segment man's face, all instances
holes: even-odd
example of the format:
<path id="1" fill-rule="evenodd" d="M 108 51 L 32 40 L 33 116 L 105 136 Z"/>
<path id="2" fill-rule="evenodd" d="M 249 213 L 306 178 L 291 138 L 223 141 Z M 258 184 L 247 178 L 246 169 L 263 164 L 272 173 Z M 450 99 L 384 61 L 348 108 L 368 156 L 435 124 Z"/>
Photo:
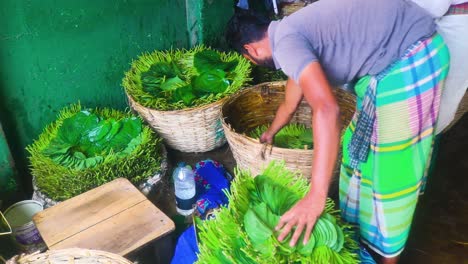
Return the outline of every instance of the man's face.
<path id="1" fill-rule="evenodd" d="M 267 67 L 272 69 L 276 69 L 275 64 L 273 58 L 271 54 L 269 56 L 265 56 L 262 58 L 253 56 L 248 52 L 246 53 L 244 53 L 243 56 L 249 60 L 254 64 L 260 66 Z"/>

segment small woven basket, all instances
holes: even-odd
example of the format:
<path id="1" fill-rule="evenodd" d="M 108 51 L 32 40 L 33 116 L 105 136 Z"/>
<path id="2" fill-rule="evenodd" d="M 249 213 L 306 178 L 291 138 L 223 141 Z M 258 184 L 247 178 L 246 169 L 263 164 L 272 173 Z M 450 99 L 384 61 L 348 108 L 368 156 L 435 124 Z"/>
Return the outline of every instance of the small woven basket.
<path id="1" fill-rule="evenodd" d="M 221 146 L 227 142 L 221 125 L 220 114 L 220 110 L 224 99 L 215 102 L 207 105 L 183 110 L 161 111 L 145 107 L 134 100 L 131 96 L 127 94 L 130 107 L 135 111 L 162 137 L 167 145 L 174 149 L 184 152 L 206 152 Z"/>
<path id="2" fill-rule="evenodd" d="M 313 150 L 289 149 L 268 146 L 260 143 L 258 139 L 252 138 L 244 135 L 256 127 L 271 123 L 280 104 L 284 100 L 285 92 L 285 82 L 271 82 L 257 85 L 239 92 L 231 97 L 223 104 L 222 111 L 222 124 L 230 147 L 238 166 L 242 169 L 250 170 L 253 175 L 257 175 L 273 160 L 284 160 L 286 167 L 294 171 L 298 171 L 307 178 L 310 178 L 311 172 Z M 355 111 L 355 97 L 349 93 L 339 89 L 334 89 L 335 94 L 341 111 L 341 119 L 343 126 L 347 125 L 350 121 Z M 307 127 L 311 127 L 311 110 L 306 101 L 303 100 L 292 118 L 291 123 L 303 124 Z"/>
<path id="3" fill-rule="evenodd" d="M 6 262 L 8 264 L 72 264 L 70 263 L 79 264 L 99 264 L 103 263 L 110 264 L 133 264 L 130 261 L 118 255 L 104 251 L 84 249 L 74 248 L 69 249 L 55 250 L 50 250 L 43 253 L 39 253 L 39 252 L 27 255 L 22 255 L 16 256 Z"/>

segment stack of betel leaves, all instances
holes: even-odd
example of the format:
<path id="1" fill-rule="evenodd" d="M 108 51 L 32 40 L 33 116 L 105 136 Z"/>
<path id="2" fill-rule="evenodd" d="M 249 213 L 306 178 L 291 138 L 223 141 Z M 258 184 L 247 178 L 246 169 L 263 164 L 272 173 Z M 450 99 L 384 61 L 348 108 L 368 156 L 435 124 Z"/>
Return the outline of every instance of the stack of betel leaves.
<path id="1" fill-rule="evenodd" d="M 213 220 L 197 221 L 198 239 L 200 252 L 198 262 L 210 264 L 221 263 L 322 263 L 358 263 L 358 257 L 356 253 L 357 245 L 350 227 L 342 222 L 332 200 L 328 199 L 325 210 L 316 223 L 310 239 L 306 245 L 302 244 L 303 234 L 294 248 L 289 245 L 292 233 L 282 243 L 277 240 L 279 233 L 275 228 L 281 216 L 306 194 L 309 188 L 308 184 L 305 179 L 294 174 L 285 168 L 283 164 L 271 163 L 262 174 L 254 178 L 246 171 L 237 171 L 235 179 L 232 184 L 228 207 L 218 211 Z"/>
<path id="2" fill-rule="evenodd" d="M 242 85 L 248 80 L 251 68 L 250 63 L 240 55 L 233 52 L 227 53 L 216 51 L 204 46 L 200 46 L 187 50 L 156 51 L 152 53 L 141 55 L 133 64 L 122 81 L 127 93 L 131 96 L 140 104 L 146 107 L 158 110 L 176 110 L 200 106 L 215 102 L 239 90 Z"/>
<path id="3" fill-rule="evenodd" d="M 80 105 L 73 105 L 61 111 L 57 120 L 48 126 L 34 143 L 27 148 L 30 154 L 31 169 L 37 185 L 40 190 L 54 200 L 61 201 L 72 197 L 117 178 L 124 177 L 136 184 L 152 176 L 160 169 L 161 159 L 161 140 L 150 128 L 143 125 L 141 119 L 131 114 L 109 109 L 82 109 Z"/>
<path id="4" fill-rule="evenodd" d="M 298 149 L 313 149 L 313 138 L 312 129 L 308 128 L 304 125 L 300 124 L 289 124 L 284 127 L 276 134 L 274 138 L 273 145 L 281 148 Z M 249 137 L 256 138 L 260 138 L 263 133 L 268 129 L 268 125 L 263 125 L 251 130 L 248 134 Z"/>

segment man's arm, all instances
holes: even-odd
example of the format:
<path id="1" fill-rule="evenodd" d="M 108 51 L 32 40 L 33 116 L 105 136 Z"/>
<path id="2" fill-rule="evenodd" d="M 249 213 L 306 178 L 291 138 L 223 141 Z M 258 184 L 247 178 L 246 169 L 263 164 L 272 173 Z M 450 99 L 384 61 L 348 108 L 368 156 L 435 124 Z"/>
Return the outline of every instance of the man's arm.
<path id="1" fill-rule="evenodd" d="M 284 126 L 289 123 L 298 106 L 303 98 L 303 94 L 301 89 L 294 80 L 288 79 L 286 86 L 285 93 L 285 100 L 282 102 L 277 111 L 274 119 L 271 125 L 265 133 L 261 135 L 260 142 L 272 143 L 275 134 Z"/>
<path id="2" fill-rule="evenodd" d="M 292 208 L 282 216 L 277 226 L 277 230 L 282 229 L 278 238 L 281 242 L 293 228 L 296 227 L 290 243 L 294 246 L 305 228 L 304 243 L 309 240 L 310 234 L 317 219 L 324 209 L 332 174 L 336 161 L 338 152 L 340 136 L 340 129 L 339 108 L 332 90 L 320 65 L 318 62 L 311 62 L 302 72 L 299 81 L 300 86 L 307 101 L 311 107 L 313 112 L 312 121 L 314 149 L 312 164 L 311 188 L 308 194 Z"/>

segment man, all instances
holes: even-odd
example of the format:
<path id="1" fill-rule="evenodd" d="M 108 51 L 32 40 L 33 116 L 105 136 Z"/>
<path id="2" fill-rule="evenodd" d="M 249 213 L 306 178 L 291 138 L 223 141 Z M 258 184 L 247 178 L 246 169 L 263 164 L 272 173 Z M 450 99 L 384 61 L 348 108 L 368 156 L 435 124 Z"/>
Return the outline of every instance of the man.
<path id="1" fill-rule="evenodd" d="M 286 87 L 286 96 L 268 130 L 261 137 L 262 142 L 271 143 L 275 134 L 290 120 L 303 96 L 313 110 L 312 124 L 314 139 L 314 155 L 312 163 L 311 189 L 305 197 L 281 217 L 277 229 L 281 230 L 278 240 L 282 240 L 293 230 L 291 245 L 295 244 L 304 230 L 304 244 L 309 238 L 315 222 L 323 210 L 338 151 L 340 140 L 339 108 L 332 92 L 332 86 L 356 81 L 357 111 L 343 138 L 343 156 L 340 178 L 340 207 L 344 219 L 359 226 L 361 240 L 382 257 L 382 263 L 396 263 L 406 242 L 420 187 L 431 153 L 442 83 L 447 73 L 449 60 L 447 48 L 439 35 L 435 34 L 435 23 L 428 13 L 412 2 L 401 0 L 327 0 L 314 3 L 279 21 L 270 21 L 249 15 L 234 16 L 229 23 L 226 34 L 228 43 L 255 64 L 279 68 L 289 76 Z"/>

